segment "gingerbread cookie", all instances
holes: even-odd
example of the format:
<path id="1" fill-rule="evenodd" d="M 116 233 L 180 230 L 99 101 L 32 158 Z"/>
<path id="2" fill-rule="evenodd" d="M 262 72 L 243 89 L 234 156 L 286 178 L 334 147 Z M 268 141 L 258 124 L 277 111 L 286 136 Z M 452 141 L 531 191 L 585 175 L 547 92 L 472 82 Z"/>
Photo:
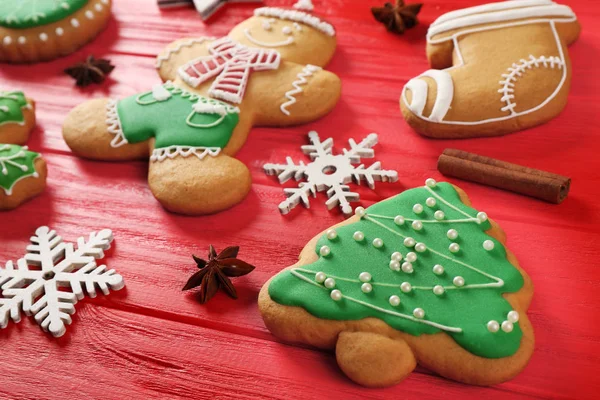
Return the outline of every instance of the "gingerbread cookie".
<path id="1" fill-rule="evenodd" d="M 25 144 L 29 137 L 30 132 L 35 126 L 35 102 L 25 96 L 23 92 L 18 91 L 6 92 L 0 91 L 0 143 Z"/>
<path id="2" fill-rule="evenodd" d="M 273 334 L 284 340 L 335 350 L 338 364 L 349 378 L 365 386 L 390 386 L 402 380 L 419 364 L 445 377 L 470 384 L 487 385 L 506 381 L 520 372 L 528 362 L 534 347 L 533 330 L 526 314 L 533 292 L 532 283 L 511 252 L 505 247 L 506 237 L 502 230 L 482 212 L 472 209 L 466 193 L 452 185 L 428 179 L 425 186 L 409 190 L 366 209 L 359 207 L 352 218 L 329 229 L 309 242 L 302 252 L 298 263 L 280 273 L 264 285 L 259 296 L 259 307 L 266 325 Z"/>
<path id="3" fill-rule="evenodd" d="M 250 190 L 251 180 L 248 168 L 232 156 L 242 147 L 252 126 L 287 126 L 313 121 L 327 114 L 335 105 L 340 95 L 341 85 L 338 76 L 321 69 L 330 61 L 336 47 L 335 31 L 331 25 L 308 13 L 277 8 L 258 8 L 252 17 L 233 28 L 228 36 L 218 39 L 205 37 L 181 39 L 173 43 L 158 57 L 156 66 L 160 76 L 167 83 L 156 85 L 149 91 L 120 100 L 96 99 L 76 107 L 65 120 L 63 135 L 68 145 L 75 153 L 88 158 L 106 160 L 129 160 L 150 157 L 149 184 L 153 194 L 167 210 L 187 214 L 203 214 L 217 212 L 240 202 Z"/>
<path id="4" fill-rule="evenodd" d="M 70 54 L 97 36 L 100 31 L 104 28 L 110 16 L 111 0 L 1 0 L 0 5 L 0 61 L 16 63 L 43 61 Z"/>
<path id="5" fill-rule="evenodd" d="M 5 210 L 14 209 L 26 201 L 38 195 L 45 189 L 47 173 L 46 163 L 39 153 L 29 151 L 26 146 L 22 146 L 7 144 L 0 144 L 0 210 Z"/>
<path id="6" fill-rule="evenodd" d="M 559 114 L 566 105 L 572 72 L 567 46 L 576 40 L 581 29 L 574 12 L 567 6 L 557 4 L 550 0 L 520 0 L 487 4 L 447 13 L 438 18 L 429 28 L 427 36 L 427 55 L 432 69 L 409 81 L 404 88 L 400 100 L 401 110 L 409 125 L 422 135 L 438 138 L 462 138 L 501 135 L 547 122 Z"/>

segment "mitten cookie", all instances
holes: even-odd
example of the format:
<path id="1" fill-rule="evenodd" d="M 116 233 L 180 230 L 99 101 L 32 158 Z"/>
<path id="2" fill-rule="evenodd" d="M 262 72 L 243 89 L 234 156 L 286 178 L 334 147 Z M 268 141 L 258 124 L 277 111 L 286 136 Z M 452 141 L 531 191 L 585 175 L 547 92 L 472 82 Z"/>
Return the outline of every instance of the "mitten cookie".
<path id="1" fill-rule="evenodd" d="M 111 0 L 1 0 L 0 5 L 0 61 L 16 63 L 44 61 L 49 60 L 72 53 L 95 37 L 105 26 L 110 14 Z"/>
<path id="2" fill-rule="evenodd" d="M 533 331 L 526 314 L 533 292 L 532 282 L 505 245 L 505 234 L 487 215 L 472 208 L 465 193 L 452 185 L 428 179 L 425 186 L 409 190 L 366 209 L 357 208 L 355 216 L 311 240 L 302 252 L 298 263 L 280 273 L 264 285 L 259 296 L 259 307 L 266 325 L 273 334 L 286 341 L 297 342 L 335 351 L 338 365 L 349 378 L 362 385 L 376 387 L 393 385 L 405 378 L 418 363 L 448 378 L 471 384 L 488 385 L 506 381 L 520 372 L 528 362 L 534 347 Z"/>
<path id="3" fill-rule="evenodd" d="M 70 148 L 83 157 L 105 160 L 128 160 L 150 157 L 149 184 L 154 196 L 170 211 L 187 214 L 203 214 L 217 212 L 240 202 L 250 190 L 251 180 L 248 168 L 232 156 L 242 147 L 252 126 L 284 126 L 310 122 L 327 114 L 335 105 L 340 95 L 341 85 L 337 76 L 322 69 L 332 57 L 336 46 L 335 30 L 331 25 L 308 13 L 277 8 L 258 8 L 252 17 L 235 27 L 227 37 L 217 39 L 204 37 L 178 40 L 158 56 L 156 67 L 165 84 L 154 85 L 151 90 L 120 100 L 98 99 L 80 105 L 71 112 L 64 124 L 63 135 Z"/>
<path id="4" fill-rule="evenodd" d="M 27 147 L 23 147 L 16 145 L 0 144 L 0 210 L 9 210 L 17 207 L 26 201 L 38 195 L 45 189 L 47 173 L 46 163 L 39 153 L 29 151 Z"/>
<path id="5" fill-rule="evenodd" d="M 29 137 L 31 131 L 35 125 L 35 102 L 25 96 L 23 92 L 18 91 L 8 92 L 4 92 L 0 91 L 0 143 L 25 144 Z"/>
<path id="6" fill-rule="evenodd" d="M 400 100 L 401 109 L 405 119 L 416 131 L 426 136 L 438 138 L 460 138 L 501 135 L 547 122 L 559 114 L 566 104 L 571 80 L 571 67 L 567 46 L 576 40 L 580 31 L 580 26 L 573 11 L 567 6 L 557 4 L 550 0 L 522 0 L 487 4 L 451 12 L 441 16 L 430 26 L 427 36 L 427 55 L 432 69 L 409 81 L 404 88 Z"/>

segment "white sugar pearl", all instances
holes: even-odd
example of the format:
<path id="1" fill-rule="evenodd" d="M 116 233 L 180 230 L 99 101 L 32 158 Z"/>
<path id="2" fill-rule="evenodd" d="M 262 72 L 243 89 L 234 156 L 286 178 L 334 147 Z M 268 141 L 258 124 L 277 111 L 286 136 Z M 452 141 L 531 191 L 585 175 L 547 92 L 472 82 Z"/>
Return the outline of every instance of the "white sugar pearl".
<path id="1" fill-rule="evenodd" d="M 372 290 L 373 289 L 371 284 L 369 283 L 363 283 L 361 286 L 361 291 L 364 293 L 370 293 Z"/>
<path id="2" fill-rule="evenodd" d="M 400 263 L 397 261 L 392 260 L 389 264 L 389 268 L 394 271 L 399 271 L 400 269 Z"/>
<path id="3" fill-rule="evenodd" d="M 282 29 L 283 34 L 288 35 L 292 34 L 292 29 L 288 26 L 284 26 Z"/>
<path id="4" fill-rule="evenodd" d="M 457 253 L 460 249 L 460 246 L 456 243 L 451 243 L 449 246 L 449 251 L 453 253 Z"/>
<path id="5" fill-rule="evenodd" d="M 397 215 L 394 219 L 394 223 L 397 225 L 403 225 L 405 221 L 404 217 L 400 215 Z"/>
<path id="6" fill-rule="evenodd" d="M 431 197 L 430 197 L 426 199 L 426 205 L 431 208 L 435 206 L 437 202 L 436 202 L 435 198 Z"/>
<path id="7" fill-rule="evenodd" d="M 326 279 L 326 274 L 323 272 L 317 272 L 315 275 L 315 281 L 319 283 L 323 283 Z"/>
<path id="8" fill-rule="evenodd" d="M 366 210 L 362 207 L 357 207 L 355 210 L 355 215 L 356 215 L 362 218 L 366 214 Z"/>
<path id="9" fill-rule="evenodd" d="M 448 239 L 453 240 L 454 240 L 458 237 L 458 233 L 455 229 L 451 229 L 447 231 L 447 235 Z"/>
<path id="10" fill-rule="evenodd" d="M 437 182 L 432 178 L 427 178 L 425 182 L 428 187 L 432 188 L 436 186 Z"/>
<path id="11" fill-rule="evenodd" d="M 422 222 L 417 220 L 418 221 L 413 221 L 412 224 L 411 223 L 413 229 L 419 231 L 423 228 L 423 226 Z"/>
<path id="12" fill-rule="evenodd" d="M 331 278 L 327 278 L 324 282 L 324 284 L 326 288 L 331 289 L 335 287 L 336 283 L 335 279 Z"/>
<path id="13" fill-rule="evenodd" d="M 394 261 L 398 261 L 399 262 L 403 259 L 403 255 L 399 252 L 395 252 L 391 255 L 391 259 Z"/>
<path id="14" fill-rule="evenodd" d="M 421 308 L 415 308 L 413 311 L 413 313 L 414 317 L 420 319 L 424 318 L 425 314 L 424 310 Z"/>
<path id="15" fill-rule="evenodd" d="M 85 16 L 89 19 L 90 19 L 90 20 L 94 18 L 94 15 L 92 11 L 90 10 L 89 10 L 85 12 Z"/>
<path id="16" fill-rule="evenodd" d="M 503 321 L 501 325 L 501 328 L 504 332 L 508 333 L 512 332 L 513 328 L 514 328 L 513 323 L 512 323 L 509 321 Z"/>
<path id="17" fill-rule="evenodd" d="M 96 3 L 95 8 L 98 12 L 102 11 L 102 6 L 103 5 L 97 4 Z"/>
<path id="18" fill-rule="evenodd" d="M 439 210 L 434 213 L 434 218 L 439 221 L 439 220 L 443 220 L 445 217 L 445 213 L 443 211 Z"/>
<path id="19" fill-rule="evenodd" d="M 479 212 L 477 215 L 477 219 L 482 222 L 486 221 L 488 218 L 487 214 L 484 212 Z"/>
<path id="20" fill-rule="evenodd" d="M 511 310 L 507 315 L 507 320 L 511 322 L 511 323 L 515 323 L 519 321 L 519 314 L 517 311 Z"/>
<path id="21" fill-rule="evenodd" d="M 445 291 L 444 287 L 440 285 L 435 285 L 433 289 L 433 293 L 438 296 L 439 296 L 443 295 Z"/>
<path id="22" fill-rule="evenodd" d="M 48 40 L 48 35 L 46 33 L 42 32 L 39 36 L 40 40 L 44 41 L 44 42 Z"/>
<path id="23" fill-rule="evenodd" d="M 5 36 L 3 40 L 3 44 L 6 45 L 10 45 L 12 42 L 12 38 L 9 36 Z"/>
<path id="24" fill-rule="evenodd" d="M 18 43 L 21 44 L 25 44 L 26 42 L 26 37 L 22 36 L 21 35 L 18 39 Z"/>
<path id="25" fill-rule="evenodd" d="M 400 296 L 395 295 L 391 295 L 393 296 L 390 296 L 389 301 L 390 305 L 394 306 L 395 307 L 399 305 L 401 301 L 399 297 Z"/>
<path id="26" fill-rule="evenodd" d="M 326 233 L 328 239 L 331 240 L 336 239 L 338 235 L 337 236 L 337 232 L 333 229 L 328 229 Z"/>
<path id="27" fill-rule="evenodd" d="M 416 251 L 421 253 L 426 251 L 427 248 L 425 244 L 423 243 L 418 243 L 415 245 L 415 249 Z"/>
<path id="28" fill-rule="evenodd" d="M 375 238 L 372 243 L 374 247 L 379 248 L 383 247 L 384 244 L 382 239 L 378 238 Z"/>
<path id="29" fill-rule="evenodd" d="M 407 293 L 411 291 L 412 289 L 412 285 L 408 282 L 403 282 L 400 287 L 401 291 L 405 293 Z"/>
<path id="30" fill-rule="evenodd" d="M 325 257 L 329 255 L 331 252 L 330 248 L 327 246 L 322 246 L 319 251 L 320 255 Z"/>
<path id="31" fill-rule="evenodd" d="M 336 289 L 330 293 L 330 297 L 335 301 L 340 301 L 342 298 L 342 292 Z"/>
<path id="32" fill-rule="evenodd" d="M 74 18 L 73 17 L 70 22 L 72 26 L 76 28 L 80 26 L 80 24 L 78 20 Z"/>
<path id="33" fill-rule="evenodd" d="M 488 251 L 490 251 L 494 249 L 495 245 L 493 241 L 489 240 L 485 240 L 483 243 L 483 248 Z"/>
<path id="34" fill-rule="evenodd" d="M 417 203 L 417 204 L 414 205 L 412 210 L 413 210 L 414 213 L 419 214 L 423 212 L 423 210 L 424 210 L 422 205 Z"/>
<path id="35" fill-rule="evenodd" d="M 359 274 L 359 280 L 362 282 L 370 282 L 372 278 L 371 274 L 367 272 L 363 272 Z"/>
<path id="36" fill-rule="evenodd" d="M 56 35 L 58 36 L 62 36 L 64 33 L 64 29 L 60 27 L 57 27 L 55 31 Z"/>
<path id="37" fill-rule="evenodd" d="M 500 327 L 498 322 L 494 320 L 492 320 L 487 323 L 487 330 L 493 333 L 498 332 L 498 331 Z"/>
<path id="38" fill-rule="evenodd" d="M 404 262 L 402 265 L 402 271 L 406 273 L 411 273 L 414 271 L 413 266 L 410 262 Z"/>
<path id="39" fill-rule="evenodd" d="M 458 287 L 460 287 L 464 286 L 465 282 L 464 278 L 460 276 L 456 276 L 453 280 L 453 284 Z"/>
<path id="40" fill-rule="evenodd" d="M 415 262 L 417 259 L 417 254 L 413 252 L 408 252 L 406 256 L 406 261 L 411 262 Z"/>
<path id="41" fill-rule="evenodd" d="M 356 241 L 363 241 L 365 237 L 363 232 L 359 231 L 355 231 L 353 235 L 353 239 Z"/>
<path id="42" fill-rule="evenodd" d="M 433 268 L 433 273 L 437 275 L 440 275 L 444 273 L 444 269 L 442 265 L 436 264 Z"/>
<path id="43" fill-rule="evenodd" d="M 404 242 L 403 242 L 406 247 L 411 247 L 415 246 L 416 243 L 415 239 L 411 238 L 412 237 L 408 237 L 404 239 Z"/>

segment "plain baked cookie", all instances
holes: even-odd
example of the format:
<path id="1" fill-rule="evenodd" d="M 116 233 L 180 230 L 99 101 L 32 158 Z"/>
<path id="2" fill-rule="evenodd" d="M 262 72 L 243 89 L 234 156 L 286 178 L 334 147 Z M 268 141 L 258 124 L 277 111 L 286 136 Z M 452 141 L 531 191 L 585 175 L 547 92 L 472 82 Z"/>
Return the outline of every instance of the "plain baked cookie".
<path id="1" fill-rule="evenodd" d="M 525 367 L 534 350 L 534 334 L 526 313 L 533 294 L 532 281 L 520 267 L 515 257 L 505 246 L 506 235 L 487 215 L 472 208 L 465 193 L 453 185 L 428 179 L 425 186 L 409 190 L 366 209 L 357 208 L 355 216 L 329 229 L 309 242 L 301 253 L 299 262 L 281 272 L 264 285 L 259 296 L 259 308 L 268 329 L 280 339 L 335 350 L 338 365 L 349 378 L 362 385 L 374 387 L 390 386 L 401 381 L 419 364 L 445 377 L 470 384 L 491 385 L 511 379 Z"/>
<path id="2" fill-rule="evenodd" d="M 72 53 L 82 46 L 96 37 L 105 26 L 110 16 L 111 0 L 1 0 L 0 5 L 0 62 L 24 63 L 49 60 Z"/>
<path id="3" fill-rule="evenodd" d="M 432 69 L 409 81 L 404 88 L 400 100 L 402 114 L 410 126 L 423 135 L 436 138 L 462 138 L 501 135 L 547 122 L 559 114 L 566 105 L 572 72 L 567 46 L 576 40 L 580 31 L 580 26 L 573 11 L 567 6 L 557 4 L 550 0 L 520 0 L 487 4 L 446 13 L 437 19 L 429 28 L 427 36 L 427 55 Z"/>
<path id="4" fill-rule="evenodd" d="M 8 92 L 0 91 L 0 143 L 25 144 L 29 137 L 30 133 L 35 126 L 35 102 L 25 96 L 23 92 L 17 91 Z"/>
<path id="5" fill-rule="evenodd" d="M 158 57 L 156 67 L 165 83 L 156 85 L 150 90 L 121 100 L 96 99 L 76 107 L 68 116 L 63 127 L 64 140 L 76 154 L 88 158 L 104 160 L 129 160 L 150 157 L 149 184 L 153 194 L 167 210 L 192 215 L 218 212 L 240 202 L 251 189 L 250 172 L 245 165 L 233 157 L 245 142 L 252 126 L 285 126 L 310 122 L 327 114 L 337 104 L 342 84 L 337 76 L 321 69 L 331 60 L 336 48 L 335 30 L 331 25 L 310 14 L 298 11 L 267 7 L 254 10 L 254 16 L 235 26 L 228 36 L 217 39 L 205 37 L 181 39 L 171 44 Z"/>
<path id="6" fill-rule="evenodd" d="M 22 146 L 7 144 L 0 144 L 0 210 L 7 210 L 14 209 L 26 201 L 36 196 L 42 192 L 46 186 L 47 168 L 44 160 L 39 153 L 29 151 L 26 146 Z"/>

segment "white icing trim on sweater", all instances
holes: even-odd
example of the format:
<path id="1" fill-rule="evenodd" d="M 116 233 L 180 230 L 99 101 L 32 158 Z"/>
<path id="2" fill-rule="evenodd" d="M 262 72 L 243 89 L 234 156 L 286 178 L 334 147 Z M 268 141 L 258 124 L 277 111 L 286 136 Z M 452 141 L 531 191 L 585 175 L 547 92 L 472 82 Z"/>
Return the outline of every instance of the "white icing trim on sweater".
<path id="1" fill-rule="evenodd" d="M 179 146 L 170 146 L 163 148 L 158 148 L 153 150 L 150 160 L 153 162 L 161 162 L 168 158 L 169 159 L 173 159 L 180 156 L 185 158 L 194 155 L 201 160 L 208 155 L 214 157 L 218 156 L 222 149 L 218 147 L 201 147 Z"/>
<path id="2" fill-rule="evenodd" d="M 295 10 L 289 10 L 273 7 L 263 7 L 261 8 L 255 9 L 254 14 L 256 16 L 272 17 L 302 23 L 310 26 L 330 36 L 335 36 L 335 28 L 330 24 L 323 21 L 317 17 L 301 11 Z"/>
<path id="3" fill-rule="evenodd" d="M 129 143 L 125 137 L 121 125 L 120 119 L 117 110 L 117 100 L 110 99 L 106 106 L 106 122 L 108 126 L 108 132 L 115 136 L 110 143 L 111 147 L 117 148 Z"/>
<path id="4" fill-rule="evenodd" d="M 298 79 L 292 82 L 293 89 L 285 93 L 285 97 L 290 101 L 285 102 L 281 104 L 280 109 L 285 115 L 289 116 L 290 112 L 286 109 L 297 102 L 296 98 L 294 96 L 304 91 L 300 86 L 305 84 L 309 81 L 305 79 L 313 75 L 313 73 L 320 71 L 323 68 L 309 64 L 307 64 L 297 76 Z"/>
<path id="5" fill-rule="evenodd" d="M 184 47 L 191 47 L 196 44 L 200 44 L 208 40 L 214 40 L 214 37 L 198 37 L 200 38 L 195 38 L 183 41 L 173 48 L 168 49 L 165 54 L 158 56 L 156 62 L 155 66 L 157 69 L 161 67 L 164 62 L 169 60 L 173 54 L 179 53 Z"/>

